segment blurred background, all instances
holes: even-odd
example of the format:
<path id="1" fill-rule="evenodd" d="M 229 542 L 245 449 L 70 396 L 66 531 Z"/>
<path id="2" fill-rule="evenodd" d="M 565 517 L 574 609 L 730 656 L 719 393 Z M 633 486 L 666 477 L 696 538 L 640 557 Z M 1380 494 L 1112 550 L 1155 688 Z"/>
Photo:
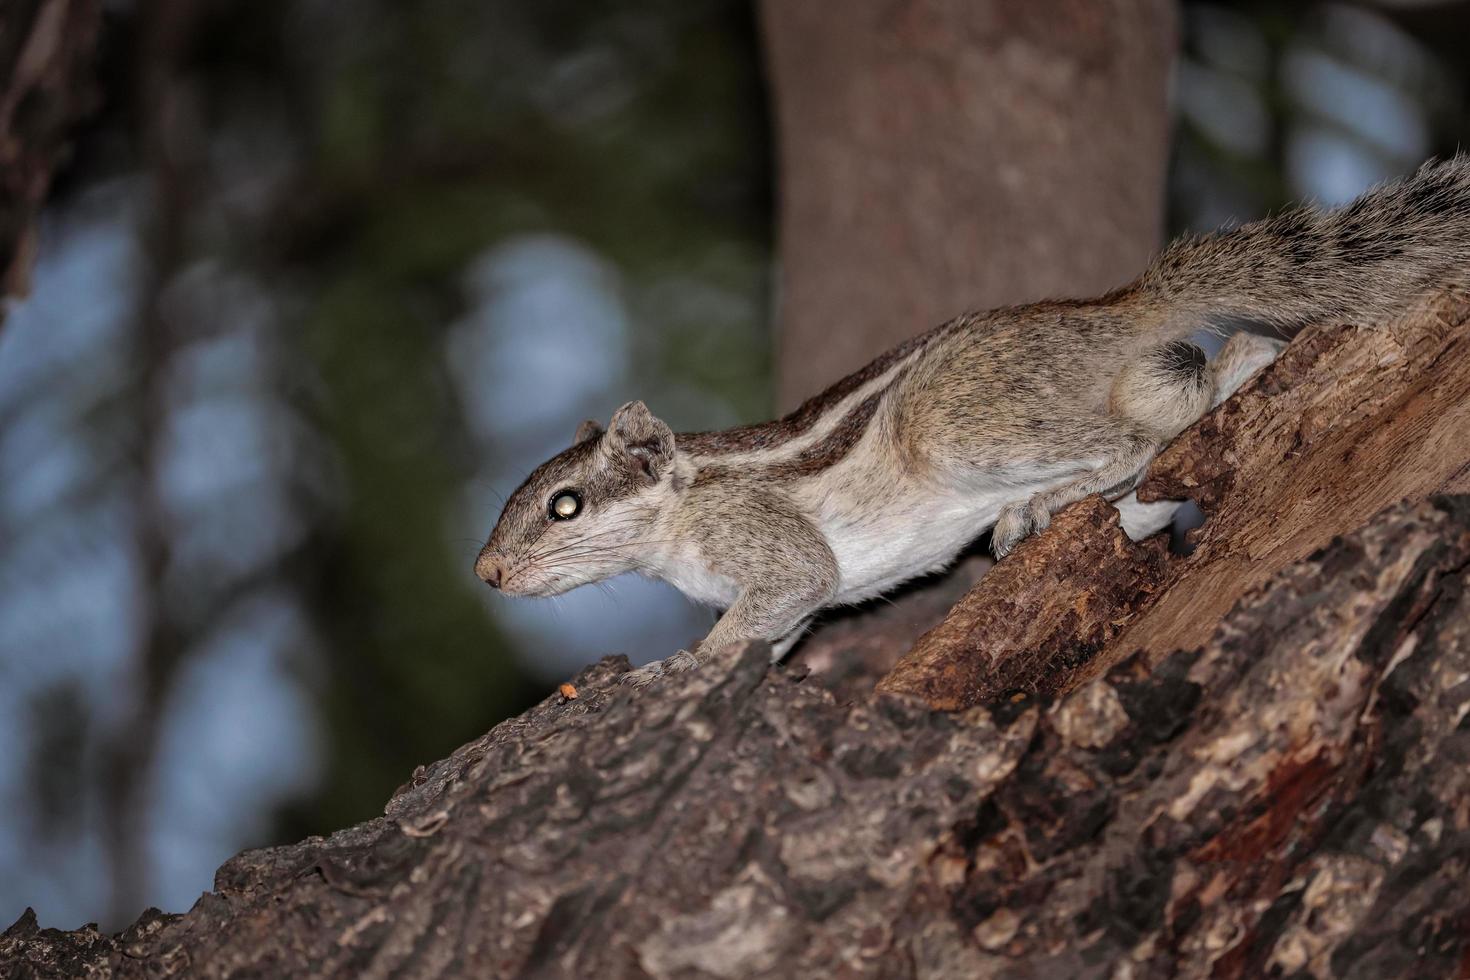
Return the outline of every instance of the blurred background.
<path id="1" fill-rule="evenodd" d="M 789 24 L 743 0 L 510 0 L 167 2 L 105 2 L 98 108 L 52 194 L 30 292 L 0 326 L 0 743 L 0 927 L 34 905 L 44 926 L 121 928 L 147 904 L 182 912 L 210 885 L 214 868 L 240 848 L 296 839 L 373 817 L 408 774 L 534 702 L 582 665 L 610 651 L 653 660 L 698 637 L 714 619 L 664 586 L 629 578 L 553 600 L 511 602 L 483 588 L 470 566 L 505 497 L 531 467 L 567 444 L 578 421 L 640 396 L 680 431 L 754 421 L 791 402 L 775 379 L 809 394 L 828 378 L 772 327 L 801 295 L 777 275 L 777 241 L 793 257 L 801 245 L 775 216 L 781 187 L 775 107 L 794 75 L 767 72 L 767 47 Z M 1461 145 L 1470 131 L 1470 3 L 1235 4 L 1187 2 L 1178 11 L 1177 54 L 1162 121 L 1160 220 L 1145 239 L 1257 216 L 1302 197 L 1332 203 Z M 938 321 L 919 309 L 891 327 L 904 337 Z M 1002 301 L 977 287 L 971 306 Z"/>

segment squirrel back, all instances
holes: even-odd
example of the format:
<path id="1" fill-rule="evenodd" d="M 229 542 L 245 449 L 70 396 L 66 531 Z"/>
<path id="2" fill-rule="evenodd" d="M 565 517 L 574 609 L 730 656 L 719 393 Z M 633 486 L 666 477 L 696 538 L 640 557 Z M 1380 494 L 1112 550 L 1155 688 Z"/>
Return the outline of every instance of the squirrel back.
<path id="1" fill-rule="evenodd" d="M 1378 186 L 1340 209 L 1324 210 L 1304 205 L 1274 216 L 1209 234 L 1182 237 L 1167 247 L 1127 291 L 1129 298 L 1159 312 L 1173 332 L 1187 335 L 1206 321 L 1242 317 L 1288 329 L 1323 319 L 1375 320 L 1390 316 L 1427 291 L 1446 286 L 1470 286 L 1470 155 L 1426 164 L 1410 176 Z"/>

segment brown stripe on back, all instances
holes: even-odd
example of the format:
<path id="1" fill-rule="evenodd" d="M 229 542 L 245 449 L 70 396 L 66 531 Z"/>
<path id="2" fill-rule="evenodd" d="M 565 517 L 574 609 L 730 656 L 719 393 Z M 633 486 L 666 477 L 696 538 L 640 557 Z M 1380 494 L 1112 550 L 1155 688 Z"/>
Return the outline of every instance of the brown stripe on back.
<path id="1" fill-rule="evenodd" d="M 821 393 L 809 399 L 788 415 L 776 420 L 719 431 L 682 434 L 676 435 L 676 443 L 683 451 L 696 455 L 711 455 L 776 448 L 808 431 L 837 403 L 886 371 L 899 361 L 924 347 L 946 331 L 968 318 L 961 317 L 908 340 L 882 355 L 858 371 L 842 379 Z M 830 437 L 802 453 L 803 457 L 829 441 Z"/>
<path id="2" fill-rule="evenodd" d="M 814 475 L 836 464 L 846 457 L 867 429 L 884 394 L 907 373 L 906 370 L 898 373 L 889 385 L 872 394 L 845 415 L 835 428 L 821 440 L 789 459 L 765 468 L 762 472 L 775 479 L 786 480 Z"/>
<path id="3" fill-rule="evenodd" d="M 889 384 L 870 395 L 844 415 L 840 422 L 822 439 L 791 458 L 779 462 L 738 471 L 730 467 L 714 466 L 701 466 L 696 477 L 695 484 L 719 481 L 735 475 L 754 476 L 761 479 L 792 480 L 817 474 L 846 458 L 870 425 L 885 394 L 909 372 L 907 368 L 896 374 Z"/>

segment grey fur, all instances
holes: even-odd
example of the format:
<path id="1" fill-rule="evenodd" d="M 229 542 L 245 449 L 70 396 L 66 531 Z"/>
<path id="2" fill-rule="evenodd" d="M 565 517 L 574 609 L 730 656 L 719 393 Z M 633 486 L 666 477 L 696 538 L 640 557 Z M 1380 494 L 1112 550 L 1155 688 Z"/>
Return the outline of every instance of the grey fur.
<path id="1" fill-rule="evenodd" d="M 607 431 L 584 423 L 573 446 L 537 469 L 510 498 L 475 568 L 512 594 L 548 595 L 631 569 L 665 579 L 696 599 L 727 610 L 696 650 L 635 673 L 636 682 L 695 665 L 725 643 L 757 638 L 788 646 L 818 609 L 876 596 L 907 579 L 941 568 L 988 527 L 998 557 L 1047 525 L 1055 510 L 1090 493 L 1127 494 L 1158 449 L 1276 356 L 1281 343 L 1248 334 L 1234 335 L 1212 364 L 1186 338 L 1227 318 L 1246 318 L 1287 329 L 1325 318 L 1376 322 L 1436 286 L 1470 286 L 1470 160 L 1456 157 L 1374 190 L 1337 212 L 1299 208 L 1263 221 L 1172 243 L 1134 284 L 1095 300 L 1048 302 L 965 315 L 905 343 L 777 421 L 719 432 L 676 435 L 637 401 L 620 408 Z M 1138 505 L 1130 496 L 1121 501 L 1129 530 L 1141 534 L 1167 520 L 1168 508 Z M 584 505 L 574 520 L 555 520 L 546 509 L 554 493 L 574 489 Z"/>

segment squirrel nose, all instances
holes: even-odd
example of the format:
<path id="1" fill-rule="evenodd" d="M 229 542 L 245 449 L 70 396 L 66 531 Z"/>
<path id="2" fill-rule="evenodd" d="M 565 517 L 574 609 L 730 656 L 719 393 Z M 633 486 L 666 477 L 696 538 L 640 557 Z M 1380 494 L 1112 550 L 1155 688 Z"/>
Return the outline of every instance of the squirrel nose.
<path id="1" fill-rule="evenodd" d="M 480 578 L 493 588 L 500 588 L 503 574 L 503 569 L 497 557 L 487 548 L 480 553 L 475 564 L 475 571 Z"/>

